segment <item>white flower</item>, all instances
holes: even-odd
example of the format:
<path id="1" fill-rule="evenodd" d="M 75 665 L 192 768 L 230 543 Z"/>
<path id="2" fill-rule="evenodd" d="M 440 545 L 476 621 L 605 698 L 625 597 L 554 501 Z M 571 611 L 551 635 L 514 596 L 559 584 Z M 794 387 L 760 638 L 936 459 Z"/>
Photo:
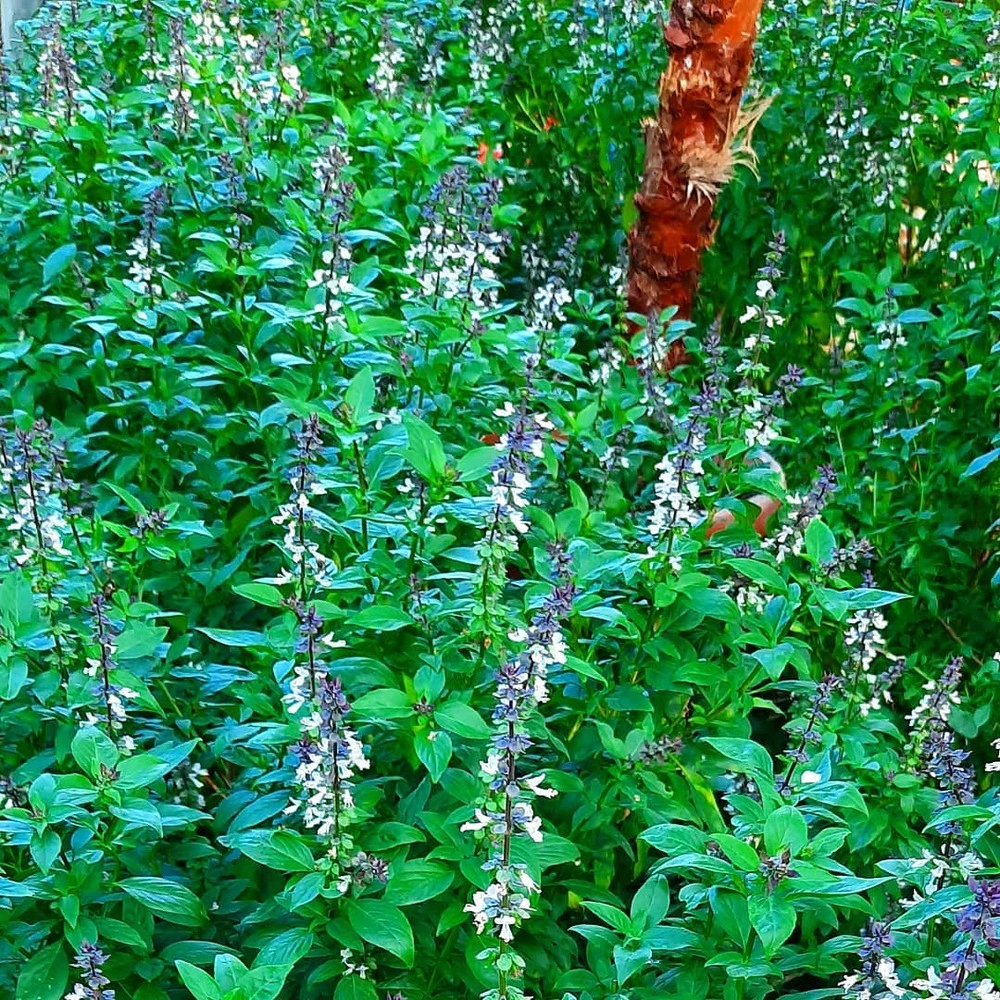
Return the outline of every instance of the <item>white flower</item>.
<path id="1" fill-rule="evenodd" d="M 463 824 L 460 828 L 460 832 L 473 832 L 482 830 L 490 827 L 493 823 L 493 818 L 478 807 L 475 811 L 475 818 Z M 481 765 L 484 769 L 486 765 Z"/>
<path id="2" fill-rule="evenodd" d="M 345 966 L 344 975 L 356 975 L 361 979 L 366 979 L 368 970 L 364 963 L 354 963 L 353 958 L 353 954 L 349 948 L 341 949 L 340 956 Z"/>

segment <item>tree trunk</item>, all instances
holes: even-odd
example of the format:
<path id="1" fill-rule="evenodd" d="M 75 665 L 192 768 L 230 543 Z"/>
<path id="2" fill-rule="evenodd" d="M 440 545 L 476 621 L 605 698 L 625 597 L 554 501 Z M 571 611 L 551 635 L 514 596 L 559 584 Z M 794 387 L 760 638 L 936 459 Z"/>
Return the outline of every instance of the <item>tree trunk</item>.
<path id="1" fill-rule="evenodd" d="M 750 69 L 762 0 L 673 0 L 669 23 L 663 29 L 670 55 L 668 67 L 660 80 L 658 117 L 645 123 L 646 155 L 644 174 L 635 201 L 639 216 L 629 236 L 628 309 L 650 318 L 675 305 L 678 318 L 689 319 L 701 271 L 701 254 L 711 244 L 715 229 L 713 214 L 716 198 L 738 162 L 753 162 L 748 138 L 760 111 L 741 114 L 740 104 Z M 679 343 L 672 348 L 666 367 L 674 367 L 684 356 Z M 742 143 L 735 142 L 739 132 L 746 134 Z"/>

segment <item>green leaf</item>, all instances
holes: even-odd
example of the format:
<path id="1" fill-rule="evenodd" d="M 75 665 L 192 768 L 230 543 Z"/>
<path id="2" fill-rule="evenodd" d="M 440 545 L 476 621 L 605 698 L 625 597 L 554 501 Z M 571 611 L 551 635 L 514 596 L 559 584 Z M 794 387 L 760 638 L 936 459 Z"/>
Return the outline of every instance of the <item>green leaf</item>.
<path id="1" fill-rule="evenodd" d="M 417 756 L 427 769 L 432 782 L 436 783 L 440 780 L 452 757 L 453 747 L 452 741 L 448 733 L 442 730 L 430 730 L 422 729 L 417 732 L 414 738 L 414 749 Z"/>
<path id="2" fill-rule="evenodd" d="M 5 663 L 0 663 L 0 700 L 11 701 L 16 697 L 27 682 L 29 673 L 27 662 L 19 657 L 15 656 Z"/>
<path id="3" fill-rule="evenodd" d="M 128 800 L 121 806 L 111 806 L 110 811 L 112 815 L 121 820 L 129 827 L 144 827 L 154 830 L 158 835 L 162 836 L 163 831 L 161 814 L 153 803 L 142 799 L 133 798 Z"/>
<path id="4" fill-rule="evenodd" d="M 651 949 L 647 947 L 641 947 L 631 951 L 617 944 L 613 950 L 616 976 L 619 987 L 623 987 L 630 978 L 637 972 L 645 968 L 650 964 L 652 957 Z"/>
<path id="5" fill-rule="evenodd" d="M 399 958 L 407 968 L 412 967 L 414 960 L 414 940 L 412 930 L 404 913 L 397 907 L 383 900 L 368 898 L 356 900 L 345 900 L 349 924 L 363 940 L 385 950 Z"/>
<path id="6" fill-rule="evenodd" d="M 669 907 L 670 897 L 669 885 L 665 877 L 661 875 L 656 875 L 647 879 L 633 897 L 630 906 L 630 916 L 633 922 L 638 921 L 640 926 L 647 928 L 657 925 L 665 916 Z"/>
<path id="7" fill-rule="evenodd" d="M 405 611 L 401 608 L 390 605 L 371 606 L 356 613 L 347 620 L 353 627 L 371 629 L 377 631 L 394 631 L 405 627 L 414 624 L 415 620 Z"/>
<path id="8" fill-rule="evenodd" d="M 818 602 L 840 621 L 848 611 L 870 609 L 884 606 L 905 599 L 909 599 L 909 595 L 881 590 L 862 588 L 839 591 L 828 588 L 817 588 L 815 592 Z"/>
<path id="9" fill-rule="evenodd" d="M 690 592 L 686 595 L 692 608 L 706 617 L 712 618 L 733 624 L 739 623 L 740 617 L 740 611 L 734 600 L 721 591 L 704 587 Z"/>
<path id="10" fill-rule="evenodd" d="M 378 995 L 373 985 L 368 979 L 362 979 L 356 975 L 347 975 L 340 978 L 334 994 L 334 1000 L 378 1000 Z"/>
<path id="11" fill-rule="evenodd" d="M 865 878 L 849 876 L 847 877 L 834 877 L 821 881 L 816 882 L 809 879 L 797 879 L 790 883 L 787 889 L 790 896 L 840 896 L 857 894 L 886 883 L 892 881 L 892 877 Z"/>
<path id="12" fill-rule="evenodd" d="M 927 310 L 923 308 L 912 307 L 904 310 L 899 313 L 897 317 L 897 322 L 904 325 L 932 322 L 935 318 L 933 314 Z"/>
<path id="13" fill-rule="evenodd" d="M 748 898 L 748 906 L 751 925 L 757 933 L 761 941 L 766 957 L 770 958 L 793 933 L 796 925 L 796 913 L 791 903 L 774 893 L 761 893 L 752 895 Z"/>
<path id="14" fill-rule="evenodd" d="M 446 465 L 446 458 L 440 435 L 422 420 L 407 412 L 403 416 L 403 423 L 408 435 L 408 445 L 402 454 L 404 458 L 425 480 L 434 481 L 443 477 Z"/>
<path id="15" fill-rule="evenodd" d="M 139 754 L 120 761 L 117 769 L 119 776 L 115 783 L 116 787 L 122 790 L 132 790 L 148 786 L 171 771 L 176 765 L 152 754 Z"/>
<path id="16" fill-rule="evenodd" d="M 279 589 L 273 585 L 255 582 L 247 584 L 238 585 L 233 588 L 235 593 L 255 603 L 269 607 L 278 608 L 283 606 L 283 598 Z"/>
<path id="17" fill-rule="evenodd" d="M 933 918 L 939 916 L 971 901 L 973 897 L 972 892 L 966 884 L 947 886 L 929 897 L 921 900 L 908 909 L 902 915 L 892 922 L 892 929 L 904 930 L 924 925 Z"/>
<path id="18" fill-rule="evenodd" d="M 474 709 L 462 702 L 455 700 L 451 700 L 435 709 L 434 716 L 436 723 L 442 728 L 458 736 L 469 739 L 488 739 L 492 736 L 494 731 Z"/>
<path id="19" fill-rule="evenodd" d="M 69 963 L 61 943 L 56 943 L 42 949 L 25 963 L 18 977 L 14 1000 L 61 1000 L 67 989 L 69 977 Z"/>
<path id="20" fill-rule="evenodd" d="M 746 739 L 717 737 L 719 738 L 705 738 L 704 741 L 725 757 L 739 765 L 742 770 L 773 780 L 773 762 L 770 755 L 761 745 Z"/>
<path id="21" fill-rule="evenodd" d="M 730 861 L 739 868 L 747 872 L 757 872 L 760 867 L 760 858 L 755 850 L 749 845 L 735 836 L 728 834 L 719 833 L 713 835 L 711 839 L 717 843 L 719 847 Z"/>
<path id="22" fill-rule="evenodd" d="M 363 718 L 385 720 L 408 718 L 414 714 L 413 699 L 404 692 L 396 689 L 384 688 L 368 692 L 352 702 L 352 709 L 355 714 Z"/>
<path id="23" fill-rule="evenodd" d="M 764 668 L 768 675 L 773 680 L 779 679 L 794 652 L 794 648 L 788 643 L 781 643 L 772 648 L 755 650 L 751 654 Z"/>
<path id="24" fill-rule="evenodd" d="M 972 460 L 966 470 L 962 473 L 961 478 L 968 478 L 976 475 L 994 462 L 1000 455 L 1000 448 L 996 448 L 981 455 Z"/>
<path id="25" fill-rule="evenodd" d="M 400 866 L 395 865 L 384 896 L 385 900 L 397 906 L 406 906 L 427 901 L 444 893 L 453 883 L 455 876 L 454 870 L 439 861 L 416 860 L 407 862 Z"/>
<path id="26" fill-rule="evenodd" d="M 356 374 L 349 384 L 345 396 L 345 401 L 350 413 L 350 422 L 355 426 L 365 423 L 370 414 L 372 405 L 375 399 L 376 389 L 374 378 L 370 367 L 366 366 Z"/>
<path id="27" fill-rule="evenodd" d="M 642 936 L 643 943 L 654 950 L 661 951 L 680 951 L 689 949 L 701 941 L 700 936 L 690 930 L 680 927 L 663 925 L 649 929 Z"/>
<path id="28" fill-rule="evenodd" d="M 48 874 L 61 850 L 61 839 L 58 833 L 50 827 L 41 832 L 35 832 L 32 836 L 29 848 L 31 856 L 43 874 Z"/>
<path id="29" fill-rule="evenodd" d="M 192 927 L 202 925 L 206 919 L 205 909 L 198 897 L 186 887 L 166 879 L 151 877 L 135 877 L 122 880 L 119 884 L 128 895 L 151 911 L 154 915 L 172 923 Z"/>
<path id="30" fill-rule="evenodd" d="M 305 927 L 294 927 L 275 935 L 259 952 L 254 962 L 255 967 L 268 966 L 279 968 L 290 968 L 309 953 L 315 941 L 315 935 Z"/>
<path id="31" fill-rule="evenodd" d="M 472 449 L 460 458 L 456 467 L 460 481 L 464 483 L 472 482 L 487 475 L 496 461 L 499 454 L 496 447 L 488 445 Z"/>
<path id="32" fill-rule="evenodd" d="M 203 970 L 183 960 L 176 960 L 175 966 L 181 980 L 196 1000 L 222 1000 L 223 994 L 220 988 L 209 974 Z"/>
<path id="33" fill-rule="evenodd" d="M 315 870 L 316 864 L 310 849 L 297 833 L 287 830 L 274 830 L 255 829 L 229 835 L 220 839 L 224 845 L 236 850 L 260 864 L 278 871 L 289 872 L 309 872 Z"/>
<path id="34" fill-rule="evenodd" d="M 101 483 L 109 489 L 124 502 L 131 512 L 135 514 L 148 514 L 147 510 L 141 502 L 125 489 L 110 481 L 106 480 Z"/>
<path id="35" fill-rule="evenodd" d="M 787 593 L 787 584 L 780 574 L 771 565 L 756 559 L 735 557 L 726 560 L 734 569 L 752 582 L 761 584 L 768 591 L 774 593 Z"/>
<path id="36" fill-rule="evenodd" d="M 275 1000 L 282 989 L 290 971 L 290 966 L 261 966 L 255 965 L 250 971 L 241 984 L 241 988 L 250 1000 Z"/>
<path id="37" fill-rule="evenodd" d="M 160 644 L 166 637 L 168 630 L 165 626 L 152 626 L 143 622 L 130 622 L 118 638 L 117 651 L 118 660 L 135 659 L 153 655 Z"/>
<path id="38" fill-rule="evenodd" d="M 69 747 L 76 762 L 87 775 L 95 780 L 100 776 L 102 765 L 109 770 L 115 767 L 119 759 L 119 752 L 114 742 L 97 727 L 88 726 L 77 731 Z"/>
<path id="39" fill-rule="evenodd" d="M 764 835 L 765 849 L 771 857 L 775 856 L 787 848 L 793 857 L 800 853 L 808 841 L 808 827 L 805 819 L 795 806 L 786 805 L 776 810 L 767 817 L 764 827 Z"/>
<path id="40" fill-rule="evenodd" d="M 806 553 L 814 564 L 821 566 L 830 562 L 836 549 L 836 540 L 834 534 L 820 518 L 814 518 L 810 522 L 805 532 Z"/>
<path id="41" fill-rule="evenodd" d="M 75 244 L 70 243 L 62 246 L 51 253 L 45 260 L 43 264 L 43 286 L 49 286 L 55 278 L 69 267 L 76 257 L 77 249 Z"/>
<path id="42" fill-rule="evenodd" d="M 240 648 L 260 647 L 268 645 L 263 633 L 247 630 L 234 630 L 200 627 L 196 630 L 213 640 L 226 646 Z"/>
<path id="43" fill-rule="evenodd" d="M 15 634 L 21 626 L 34 620 L 37 615 L 34 604 L 34 595 L 30 583 L 21 570 L 6 573 L 0 585 L 0 617 L 6 624 L 9 631 Z"/>
<path id="44" fill-rule="evenodd" d="M 827 781 L 803 786 L 801 793 L 803 797 L 829 805 L 833 805 L 845 810 L 853 810 L 868 816 L 868 807 L 859 789 L 853 783 L 841 781 Z"/>
<path id="45" fill-rule="evenodd" d="M 632 921 L 626 914 L 616 907 L 606 903 L 583 900 L 582 905 L 615 930 L 624 935 L 632 934 Z"/>

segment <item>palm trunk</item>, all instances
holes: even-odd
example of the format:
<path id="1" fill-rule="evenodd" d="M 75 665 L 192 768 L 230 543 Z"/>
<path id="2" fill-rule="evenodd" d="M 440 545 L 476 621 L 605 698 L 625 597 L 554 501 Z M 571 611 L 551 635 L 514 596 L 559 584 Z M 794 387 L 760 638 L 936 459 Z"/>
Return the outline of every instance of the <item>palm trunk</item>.
<path id="1" fill-rule="evenodd" d="M 674 0 L 664 35 L 670 54 L 668 67 L 660 80 L 658 117 L 645 123 L 646 163 L 640 188 L 634 199 L 639 216 L 629 236 L 628 308 L 630 312 L 651 318 L 674 306 L 679 318 L 689 319 L 701 271 L 701 255 L 711 243 L 716 228 L 713 215 L 716 198 L 742 156 L 753 159 L 747 141 L 734 150 L 734 139 L 741 130 L 749 133 L 758 114 L 741 115 L 740 104 L 751 66 L 759 14 L 764 0 Z M 683 348 L 676 344 L 666 365 L 673 368 L 683 357 Z"/>

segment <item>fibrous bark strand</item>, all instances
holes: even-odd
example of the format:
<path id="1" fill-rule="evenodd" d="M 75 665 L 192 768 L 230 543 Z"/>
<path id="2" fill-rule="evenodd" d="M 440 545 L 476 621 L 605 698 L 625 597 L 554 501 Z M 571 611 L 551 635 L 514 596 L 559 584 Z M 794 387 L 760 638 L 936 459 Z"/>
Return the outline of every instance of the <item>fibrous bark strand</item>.
<path id="1" fill-rule="evenodd" d="M 701 254 L 711 244 L 715 229 L 713 214 L 716 198 L 740 157 L 733 143 L 740 130 L 749 131 L 760 114 L 751 111 L 741 116 L 740 103 L 750 70 L 762 0 L 675 0 L 663 34 L 669 50 L 669 66 L 660 79 L 658 118 L 645 122 L 646 162 L 640 189 L 634 197 L 639 216 L 629 236 L 628 308 L 631 312 L 650 317 L 676 306 L 678 318 L 689 318 L 701 270 Z"/>

